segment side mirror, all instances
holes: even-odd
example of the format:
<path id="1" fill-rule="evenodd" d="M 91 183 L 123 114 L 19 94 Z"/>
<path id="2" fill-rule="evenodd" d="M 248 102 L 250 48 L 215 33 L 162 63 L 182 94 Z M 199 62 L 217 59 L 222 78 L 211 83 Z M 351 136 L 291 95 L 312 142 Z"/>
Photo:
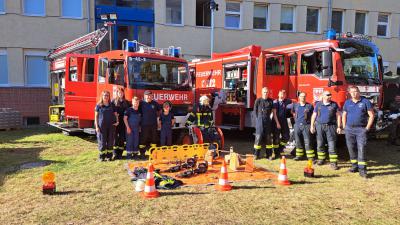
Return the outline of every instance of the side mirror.
<path id="1" fill-rule="evenodd" d="M 328 50 L 330 51 L 323 51 L 322 54 L 322 74 L 324 77 L 328 77 L 332 76 L 333 72 L 332 57 L 332 51 Z"/>

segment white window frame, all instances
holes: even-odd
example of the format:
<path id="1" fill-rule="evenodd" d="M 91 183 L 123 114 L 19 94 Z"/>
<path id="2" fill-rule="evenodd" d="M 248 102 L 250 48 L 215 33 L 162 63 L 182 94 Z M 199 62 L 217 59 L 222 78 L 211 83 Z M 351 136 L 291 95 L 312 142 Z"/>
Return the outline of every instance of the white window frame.
<path id="1" fill-rule="evenodd" d="M 253 7 L 253 30 L 258 31 L 270 31 L 270 7 L 269 7 L 270 5 L 266 3 L 254 2 Z M 265 7 L 267 12 L 266 21 L 266 28 L 264 29 L 255 29 L 254 26 L 254 10 L 255 6 L 260 6 Z"/>
<path id="2" fill-rule="evenodd" d="M 338 11 L 342 12 L 342 18 L 341 29 L 343 30 L 339 31 L 335 31 L 338 33 L 343 33 L 344 31 L 344 26 L 345 10 L 343 9 L 333 9 L 332 12 L 333 15 L 333 11 Z M 331 20 L 331 22 L 332 25 L 332 22 Z M 332 20 L 332 17 L 331 19 Z M 333 25 L 330 26 L 333 27 L 331 26 Z"/>
<path id="3" fill-rule="evenodd" d="M 184 26 L 184 0 L 180 0 L 181 2 L 181 22 L 180 24 L 176 23 L 177 24 L 173 23 L 167 23 L 167 14 L 165 14 L 165 24 L 169 26 L 177 26 L 179 27 Z M 167 1 L 165 1 L 165 13 L 167 9 Z"/>
<path id="4" fill-rule="evenodd" d="M 47 83 L 45 84 L 41 84 L 37 85 L 27 84 L 28 77 L 27 64 L 27 56 L 42 56 L 44 57 L 48 55 L 45 51 L 25 51 L 24 54 L 24 86 L 29 87 L 49 87 L 49 63 L 47 63 L 47 71 L 46 69 L 47 75 Z"/>
<path id="5" fill-rule="evenodd" d="M 25 4 L 24 5 L 25 0 L 22 0 L 23 15 L 27 16 L 31 16 L 44 17 L 46 16 L 46 0 L 42 0 L 44 1 L 44 10 L 43 14 L 34 14 L 26 13 L 25 10 L 24 6 Z"/>
<path id="6" fill-rule="evenodd" d="M 318 11 L 318 15 L 317 28 L 317 32 L 307 31 L 307 11 L 306 14 L 306 33 L 313 34 L 320 34 L 321 32 L 320 26 L 321 16 L 321 8 L 315 7 L 307 7 L 307 9 L 317 9 Z"/>
<path id="7" fill-rule="evenodd" d="M 0 15 L 6 14 L 6 8 L 7 10 L 6 4 L 7 6 L 6 2 L 7 4 L 7 0 L 3 0 L 3 3 L 4 11 L 0 11 Z"/>
<path id="8" fill-rule="evenodd" d="M 377 37 L 384 38 L 389 38 L 390 36 L 390 14 L 388 13 L 378 13 L 377 30 L 377 34 L 376 32 Z M 386 36 L 384 36 L 378 35 L 378 26 L 380 25 L 386 25 Z M 379 15 L 386 15 L 388 17 L 388 21 L 387 23 L 383 22 L 379 22 Z"/>
<path id="9" fill-rule="evenodd" d="M 62 2 L 64 1 L 68 1 L 66 0 L 61 0 L 60 3 L 60 16 L 61 14 L 60 18 L 73 19 L 82 19 L 84 18 L 83 13 L 84 15 L 83 5 L 83 1 L 85 0 L 80 0 L 81 2 L 81 15 L 80 17 L 68 16 L 63 16 L 63 7 L 62 9 L 63 5 Z"/>
<path id="10" fill-rule="evenodd" d="M 239 12 L 230 11 L 226 11 L 226 4 L 225 7 L 225 15 L 224 20 L 228 14 L 231 15 L 239 15 L 239 27 L 227 27 L 225 23 L 225 20 L 224 21 L 224 27 L 225 29 L 240 30 L 242 29 L 242 2 L 232 1 L 228 1 L 225 3 L 238 3 L 240 7 L 239 8 Z"/>
<path id="11" fill-rule="evenodd" d="M 6 87 L 10 86 L 9 75 L 8 60 L 7 50 L 3 49 L 0 49 L 0 56 L 6 56 L 7 64 L 7 83 L 5 84 L 0 84 L 0 87 Z"/>
<path id="12" fill-rule="evenodd" d="M 292 5 L 281 5 L 281 10 L 283 6 L 284 7 L 292 8 L 293 10 L 293 21 L 292 30 L 281 30 L 280 28 L 280 32 L 284 32 L 283 33 L 287 32 L 292 33 L 296 32 L 296 6 Z M 280 20 L 279 27 L 281 24 L 281 18 L 280 16 Z"/>
<path id="13" fill-rule="evenodd" d="M 356 11 L 355 13 L 354 24 L 357 25 L 355 24 L 356 20 L 356 13 L 364 13 L 365 15 L 365 22 L 364 27 L 365 25 L 364 31 L 364 35 L 367 35 L 368 33 L 368 12 L 366 11 Z M 354 33 L 357 33 L 355 32 L 356 28 L 357 27 L 354 27 Z"/>

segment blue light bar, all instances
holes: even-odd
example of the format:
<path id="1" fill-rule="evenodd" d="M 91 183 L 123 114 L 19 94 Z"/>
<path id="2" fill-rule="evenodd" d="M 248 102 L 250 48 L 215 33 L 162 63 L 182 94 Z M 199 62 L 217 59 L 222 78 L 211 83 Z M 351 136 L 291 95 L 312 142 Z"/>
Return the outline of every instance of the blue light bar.
<path id="1" fill-rule="evenodd" d="M 125 51 L 132 52 L 136 52 L 138 48 L 138 45 L 137 41 L 127 41 L 125 48 Z"/>
<path id="2" fill-rule="evenodd" d="M 181 48 L 179 47 L 170 46 L 168 49 L 168 55 L 171 56 L 179 58 L 181 55 Z"/>
<path id="3" fill-rule="evenodd" d="M 326 34 L 326 38 L 329 40 L 336 40 L 336 31 L 334 29 L 331 29 L 327 30 Z"/>

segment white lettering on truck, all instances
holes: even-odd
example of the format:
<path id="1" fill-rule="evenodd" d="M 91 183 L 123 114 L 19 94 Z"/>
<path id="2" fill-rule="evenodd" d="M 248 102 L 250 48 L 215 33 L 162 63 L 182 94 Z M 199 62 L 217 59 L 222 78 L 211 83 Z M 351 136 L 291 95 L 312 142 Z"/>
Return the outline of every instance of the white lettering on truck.
<path id="1" fill-rule="evenodd" d="M 188 99 L 188 94 L 182 94 L 164 93 L 155 93 L 154 96 L 154 100 L 159 101 L 187 101 Z"/>

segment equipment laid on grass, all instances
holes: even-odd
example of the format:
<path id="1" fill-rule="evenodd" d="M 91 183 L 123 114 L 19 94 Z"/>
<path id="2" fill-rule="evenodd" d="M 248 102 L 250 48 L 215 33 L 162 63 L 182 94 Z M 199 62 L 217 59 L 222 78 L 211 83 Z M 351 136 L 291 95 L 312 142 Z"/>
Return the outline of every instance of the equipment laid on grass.
<path id="1" fill-rule="evenodd" d="M 153 164 L 166 163 L 177 161 L 183 161 L 189 159 L 187 158 L 192 158 L 196 157 L 201 160 L 204 160 L 206 154 L 209 150 L 210 144 L 205 142 L 204 144 L 182 145 L 165 146 L 159 147 L 154 147 L 150 148 L 150 152 L 149 159 Z M 218 150 L 218 144 L 217 147 Z"/>
<path id="2" fill-rule="evenodd" d="M 55 193 L 56 192 L 55 175 L 53 172 L 49 171 L 48 171 L 44 173 L 42 177 L 43 183 L 44 183 L 42 187 L 42 193 L 44 194 L 48 194 L 50 195 Z"/>
<path id="3" fill-rule="evenodd" d="M 253 172 L 255 168 L 255 159 L 253 154 L 246 154 L 246 158 L 245 171 L 248 172 Z"/>
<path id="4" fill-rule="evenodd" d="M 225 160 L 223 160 L 223 165 L 222 163 L 221 171 L 218 183 L 215 188 L 219 191 L 229 191 L 233 188 L 232 187 L 229 183 L 228 179 L 228 175 L 227 166 Z"/>
<path id="5" fill-rule="evenodd" d="M 309 159 L 307 163 L 307 165 L 305 169 L 304 170 L 304 176 L 307 177 L 314 177 L 314 174 L 313 163 L 311 159 Z"/>
<path id="6" fill-rule="evenodd" d="M 145 198 L 155 198 L 159 197 L 159 193 L 156 189 L 155 187 L 154 174 L 153 176 L 154 169 L 153 165 L 150 163 L 148 167 L 147 175 L 146 180 L 143 196 Z"/>
<path id="7" fill-rule="evenodd" d="M 283 185 L 289 185 L 291 184 L 289 180 L 288 180 L 286 164 L 286 160 L 285 156 L 282 156 L 282 157 L 280 165 L 280 169 L 277 182 L 276 183 L 276 184 Z"/>

